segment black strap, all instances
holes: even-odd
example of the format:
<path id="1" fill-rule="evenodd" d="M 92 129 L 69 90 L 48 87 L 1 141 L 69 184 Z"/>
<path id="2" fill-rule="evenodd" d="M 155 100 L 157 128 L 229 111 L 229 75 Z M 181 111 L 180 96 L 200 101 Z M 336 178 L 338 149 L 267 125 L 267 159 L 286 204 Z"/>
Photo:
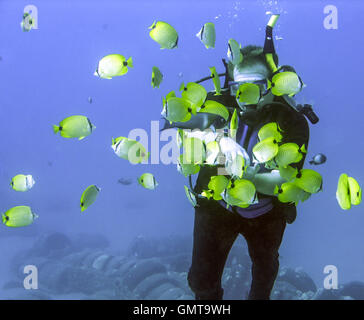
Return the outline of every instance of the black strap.
<path id="1" fill-rule="evenodd" d="M 225 80 L 223 88 L 227 88 L 229 87 L 228 83 L 229 85 L 229 79 L 228 64 L 225 59 L 222 59 L 222 61 L 225 67 Z"/>
<path id="2" fill-rule="evenodd" d="M 272 53 L 270 54 L 275 54 L 275 51 L 273 39 L 273 28 L 269 26 L 266 26 L 266 34 L 264 46 L 263 53 L 265 54 Z"/>

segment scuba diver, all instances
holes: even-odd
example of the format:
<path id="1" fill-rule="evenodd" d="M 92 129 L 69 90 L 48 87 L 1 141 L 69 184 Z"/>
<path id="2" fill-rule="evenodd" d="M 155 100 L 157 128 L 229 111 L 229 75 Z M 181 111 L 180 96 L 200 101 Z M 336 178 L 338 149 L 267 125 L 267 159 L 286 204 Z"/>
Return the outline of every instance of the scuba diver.
<path id="1" fill-rule="evenodd" d="M 252 281 L 248 299 L 253 300 L 262 300 L 269 299 L 279 268 L 279 249 L 287 223 L 292 223 L 296 217 L 296 204 L 278 202 L 274 189 L 285 181 L 278 172 L 256 165 L 249 168 L 248 177 L 255 185 L 259 201 L 245 208 L 234 206 L 226 207 L 225 201 L 198 197 L 195 209 L 192 264 L 188 273 L 188 282 L 197 300 L 221 300 L 224 292 L 221 283 L 224 266 L 230 250 L 238 235 L 243 235 L 247 242 L 249 254 L 252 261 Z M 309 128 L 306 117 L 314 124 L 319 120 L 310 105 L 296 105 L 292 95 L 274 95 L 268 87 L 272 85 L 272 77 L 280 72 L 289 71 L 295 72 L 291 66 L 284 66 L 277 68 L 278 58 L 274 48 L 272 32 L 279 15 L 272 15 L 266 27 L 266 34 L 264 47 L 249 45 L 240 49 L 244 59 L 238 64 L 227 63 L 223 60 L 226 69 L 225 84 L 221 91 L 221 95 L 214 95 L 213 91 L 208 93 L 208 99 L 220 102 L 230 110 L 238 110 L 239 122 L 235 141 L 244 148 L 253 164 L 252 148 L 258 141 L 258 131 L 264 125 L 271 122 L 276 122 L 285 134 L 282 141 L 308 146 Z M 242 83 L 254 83 L 265 89 L 257 104 L 240 104 L 235 94 Z M 210 177 L 218 175 L 216 166 L 203 166 L 200 171 L 193 191 L 198 194 L 207 189 Z M 303 154 L 301 161 L 291 165 L 295 168 L 302 169 L 305 159 Z M 202 130 L 211 124 L 193 123 Z M 227 123 L 215 124 L 215 128 L 225 128 Z M 199 80 L 201 82 L 210 77 Z"/>

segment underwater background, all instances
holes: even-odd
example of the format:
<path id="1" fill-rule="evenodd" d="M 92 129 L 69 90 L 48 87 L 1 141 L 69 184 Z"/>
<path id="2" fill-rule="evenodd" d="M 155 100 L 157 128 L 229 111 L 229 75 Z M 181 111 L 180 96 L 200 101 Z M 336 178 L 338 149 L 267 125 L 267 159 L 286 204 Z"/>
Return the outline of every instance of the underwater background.
<path id="1" fill-rule="evenodd" d="M 364 219 L 363 204 L 344 212 L 338 205 L 335 195 L 339 174 L 345 173 L 356 178 L 361 185 L 364 181 L 363 160 L 364 142 L 363 138 L 362 69 L 362 53 L 364 49 L 361 33 L 364 4 L 360 1 L 186 1 L 38 0 L 34 1 L 0 0 L 0 183 L 1 213 L 16 205 L 29 205 L 39 217 L 32 225 L 22 228 L 0 227 L 0 299 L 24 296 L 22 265 L 48 263 L 43 274 L 52 272 L 52 261 L 57 261 L 57 272 L 63 276 L 60 282 L 42 279 L 41 268 L 39 272 L 39 289 L 44 295 L 23 297 L 85 299 L 90 298 L 139 298 L 128 293 L 115 293 L 115 277 L 102 278 L 105 272 L 94 280 L 106 285 L 100 289 L 105 295 L 96 296 L 99 286 L 95 285 L 81 297 L 78 290 L 66 287 L 68 272 L 81 272 L 85 277 L 86 271 L 75 271 L 72 254 L 83 250 L 93 257 L 89 268 L 99 270 L 95 259 L 111 261 L 110 255 L 123 258 L 119 262 L 128 273 L 127 257 L 152 259 L 155 270 L 176 271 L 181 290 L 185 290 L 185 297 L 192 297 L 183 283 L 191 254 L 194 210 L 186 198 L 183 186 L 188 180 L 176 171 L 176 165 L 152 164 L 133 165 L 117 157 L 110 146 L 112 137 L 127 136 L 134 128 L 142 128 L 150 134 L 151 122 L 161 120 L 162 99 L 169 91 L 178 89 L 181 82 L 195 81 L 209 75 L 209 66 L 216 66 L 217 72 L 225 72 L 221 59 L 226 57 L 228 39 L 233 38 L 244 46 L 250 44 L 263 45 L 265 26 L 269 18 L 265 11 L 281 14 L 273 34 L 284 39 L 274 41 L 280 64 L 292 64 L 307 86 L 296 97 L 297 102 L 312 104 L 320 120 L 318 124 L 310 126 L 310 139 L 305 166 L 321 173 L 324 179 L 323 190 L 298 206 L 296 222 L 287 226 L 280 250 L 280 266 L 307 273 L 318 289 L 323 287 L 325 265 L 337 266 L 339 285 L 355 281 L 364 282 Z M 83 140 L 65 139 L 53 133 L 52 126 L 68 116 L 77 114 L 87 115 L 96 127 L 95 131 Z M 133 58 L 134 65 L 126 75 L 109 80 L 101 79 L 93 75 L 99 61 L 104 55 L 117 53 Z M 148 28 L 156 20 L 166 21 L 175 27 L 179 35 L 178 49 L 162 50 L 149 36 Z M 205 22 L 214 22 L 216 30 L 216 48 L 207 50 L 195 35 Z M 27 192 L 15 192 L 9 185 L 11 178 L 19 173 L 32 174 L 37 184 Z M 22 32 L 20 24 L 25 6 L 31 4 L 38 8 L 38 29 Z M 79 202 L 83 189 L 92 184 L 99 186 L 101 191 L 95 203 L 84 212 L 80 213 Z M 338 29 L 326 29 L 323 24 L 326 5 L 335 5 L 338 11 Z M 142 188 L 135 179 L 145 172 L 152 172 L 160 185 L 153 191 Z M 152 66 L 158 66 L 165 77 L 159 89 L 151 88 Z M 307 162 L 317 153 L 325 153 L 328 162 L 314 168 Z M 175 258 L 175 253 L 183 252 L 179 270 L 174 270 L 166 252 Z M 245 254 L 244 241 L 240 236 L 236 256 Z M 229 298 L 242 299 L 244 293 L 237 290 Z M 136 239 L 152 239 L 139 242 L 146 249 L 136 249 Z M 202 83 L 207 90 L 213 90 L 212 81 Z M 62 262 L 72 268 L 62 272 Z M 119 179 L 129 180 L 131 184 L 118 183 Z M 95 277 L 89 269 L 86 277 Z M 282 285 L 281 291 L 290 290 Z"/>

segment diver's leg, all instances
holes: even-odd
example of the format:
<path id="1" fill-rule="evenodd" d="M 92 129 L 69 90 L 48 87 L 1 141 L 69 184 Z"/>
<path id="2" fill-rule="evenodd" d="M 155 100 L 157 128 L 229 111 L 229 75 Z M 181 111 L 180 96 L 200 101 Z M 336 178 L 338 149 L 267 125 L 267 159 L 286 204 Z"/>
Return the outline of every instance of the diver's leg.
<path id="1" fill-rule="evenodd" d="M 196 207 L 195 211 L 194 230 L 194 237 L 192 263 L 188 275 L 188 282 L 190 287 L 195 294 L 196 300 L 221 300 L 223 295 L 223 290 L 221 286 L 221 279 L 225 263 L 229 252 L 238 234 L 236 229 L 237 223 L 234 223 L 236 216 L 225 209 L 213 200 L 201 203 L 200 207 Z"/>
<path id="2" fill-rule="evenodd" d="M 248 300 L 269 300 L 271 291 L 279 269 L 279 255 L 278 251 L 282 240 L 286 224 L 286 219 L 279 209 L 275 208 L 264 215 L 254 219 L 244 235 L 247 241 L 250 256 L 252 260 L 252 282 Z"/>

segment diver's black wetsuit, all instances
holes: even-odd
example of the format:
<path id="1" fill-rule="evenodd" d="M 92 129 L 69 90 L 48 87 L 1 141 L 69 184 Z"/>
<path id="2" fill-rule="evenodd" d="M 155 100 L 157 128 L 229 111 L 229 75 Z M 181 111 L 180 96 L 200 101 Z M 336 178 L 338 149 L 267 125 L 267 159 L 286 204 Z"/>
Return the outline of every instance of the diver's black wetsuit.
<path id="1" fill-rule="evenodd" d="M 296 209 L 294 205 L 280 203 L 277 198 L 273 196 L 273 209 L 266 213 L 255 218 L 245 218 L 235 211 L 229 211 L 214 200 L 201 199 L 197 200 L 199 205 L 195 210 L 193 255 L 191 267 L 188 274 L 188 281 L 191 288 L 195 293 L 197 299 L 222 299 L 223 291 L 221 284 L 221 279 L 225 263 L 230 250 L 238 234 L 242 234 L 247 242 L 252 263 L 252 281 L 249 299 L 269 299 L 270 295 L 279 267 L 278 252 L 287 222 L 292 223 L 296 216 Z M 280 103 L 268 105 L 251 119 L 239 119 L 253 127 L 260 127 L 269 122 L 276 121 L 284 132 L 283 137 L 283 143 L 289 142 L 308 145 L 309 135 L 309 129 L 305 117 L 286 104 L 283 99 L 276 97 L 275 101 Z M 199 193 L 206 188 L 211 175 L 217 175 L 216 167 L 202 167 L 194 190 Z M 211 96 L 207 98 L 219 101 L 225 105 L 237 107 L 235 99 L 227 93 L 223 96 Z M 301 161 L 291 166 L 301 169 L 304 163 L 305 155 Z M 258 193 L 258 198 L 263 196 Z"/>

